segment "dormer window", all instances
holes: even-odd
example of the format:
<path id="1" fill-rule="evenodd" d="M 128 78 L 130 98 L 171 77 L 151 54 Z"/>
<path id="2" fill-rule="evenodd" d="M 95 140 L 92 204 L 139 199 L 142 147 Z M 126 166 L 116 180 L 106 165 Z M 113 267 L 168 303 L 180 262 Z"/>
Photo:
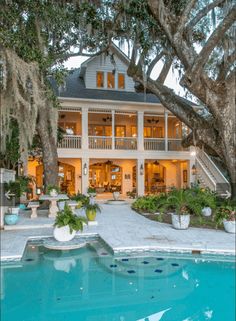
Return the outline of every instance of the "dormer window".
<path id="1" fill-rule="evenodd" d="M 118 89 L 125 89 L 125 75 L 122 73 L 118 73 Z"/>
<path id="2" fill-rule="evenodd" d="M 103 88 L 104 86 L 104 72 L 98 71 L 97 72 L 97 88 Z"/>
<path id="3" fill-rule="evenodd" d="M 108 72 L 107 75 L 107 87 L 110 89 L 115 88 L 115 76 L 112 72 Z"/>

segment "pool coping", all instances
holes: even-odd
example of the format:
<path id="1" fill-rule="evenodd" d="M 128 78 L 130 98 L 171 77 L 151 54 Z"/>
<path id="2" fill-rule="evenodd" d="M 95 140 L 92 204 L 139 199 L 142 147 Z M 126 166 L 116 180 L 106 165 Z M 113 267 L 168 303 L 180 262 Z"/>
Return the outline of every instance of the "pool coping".
<path id="1" fill-rule="evenodd" d="M 110 250 L 114 256 L 122 254 L 142 253 L 153 252 L 161 252 L 181 254 L 185 253 L 188 254 L 211 255 L 226 256 L 230 256 L 235 257 L 235 250 L 215 249 L 210 249 L 202 248 L 191 246 L 188 247 L 184 246 L 171 246 L 171 247 L 163 245 L 153 246 L 138 246 L 116 247 L 112 247 L 99 233 L 95 232 L 91 232 L 89 233 L 77 234 L 76 236 L 79 238 L 89 237 L 87 238 L 97 237 L 101 239 Z M 6 255 L 0 256 L 0 262 L 20 262 L 24 255 L 28 242 L 37 240 L 40 241 L 46 238 L 52 237 L 52 233 L 48 235 L 32 236 L 25 237 L 23 250 L 20 255 Z"/>

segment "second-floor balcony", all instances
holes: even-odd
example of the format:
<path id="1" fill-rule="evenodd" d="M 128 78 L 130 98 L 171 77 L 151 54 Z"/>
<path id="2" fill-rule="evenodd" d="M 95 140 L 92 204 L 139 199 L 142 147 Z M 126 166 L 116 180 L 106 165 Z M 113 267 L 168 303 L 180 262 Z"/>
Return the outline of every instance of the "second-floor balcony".
<path id="1" fill-rule="evenodd" d="M 111 149 L 120 150 L 138 150 L 137 138 L 129 137 L 113 137 L 115 138 L 104 136 L 88 136 L 88 148 L 90 149 L 113 150 Z M 144 138 L 144 150 L 149 151 L 188 151 L 188 148 L 183 148 L 181 144 L 182 139 L 167 139 L 167 145 L 165 139 L 148 138 Z M 63 139 L 58 144 L 58 148 L 69 149 L 82 149 L 82 137 L 77 135 L 65 135 Z"/>
<path id="2" fill-rule="evenodd" d="M 181 144 L 182 138 L 186 133 L 186 129 L 180 121 L 175 117 L 166 115 L 152 115 L 142 112 L 132 113 L 111 111 L 110 113 L 107 111 L 99 112 L 87 109 L 87 111 L 71 112 L 64 112 L 59 115 L 59 125 L 66 133 L 63 139 L 58 144 L 58 148 L 67 149 L 117 150 L 160 151 L 188 151 L 188 149 L 183 148 Z"/>

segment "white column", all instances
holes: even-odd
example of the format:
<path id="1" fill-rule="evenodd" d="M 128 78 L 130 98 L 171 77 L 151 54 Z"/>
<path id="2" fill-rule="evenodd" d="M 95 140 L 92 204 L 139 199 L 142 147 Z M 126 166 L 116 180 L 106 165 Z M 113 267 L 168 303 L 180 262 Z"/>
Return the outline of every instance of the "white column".
<path id="1" fill-rule="evenodd" d="M 138 121 L 137 125 L 138 133 L 138 149 L 139 151 L 143 151 L 144 149 L 144 136 L 143 132 L 144 124 L 144 112 L 142 111 L 138 111 L 138 118 L 137 122 Z"/>
<path id="2" fill-rule="evenodd" d="M 116 149 L 115 148 L 115 110 L 112 110 L 112 150 Z"/>
<path id="3" fill-rule="evenodd" d="M 145 163 L 144 159 L 137 159 L 136 174 L 137 180 L 136 184 L 137 186 L 137 192 L 138 196 L 143 196 L 145 192 L 145 188 L 144 184 L 145 178 Z"/>
<path id="4" fill-rule="evenodd" d="M 87 194 L 88 187 L 89 185 L 89 158 L 82 158 L 81 161 L 81 169 L 82 185 L 82 194 Z"/>
<path id="5" fill-rule="evenodd" d="M 88 148 L 88 109 L 87 107 L 83 107 L 82 110 L 82 149 L 83 149 L 87 150 Z"/>
<path id="6" fill-rule="evenodd" d="M 195 166 L 196 166 L 195 161 L 195 157 L 191 158 L 188 162 L 188 183 L 190 187 L 191 185 L 191 184 L 196 182 L 196 175 L 192 175 L 192 167 Z"/>
<path id="7" fill-rule="evenodd" d="M 164 114 L 165 126 L 165 151 L 168 151 L 168 113 L 166 110 Z"/>

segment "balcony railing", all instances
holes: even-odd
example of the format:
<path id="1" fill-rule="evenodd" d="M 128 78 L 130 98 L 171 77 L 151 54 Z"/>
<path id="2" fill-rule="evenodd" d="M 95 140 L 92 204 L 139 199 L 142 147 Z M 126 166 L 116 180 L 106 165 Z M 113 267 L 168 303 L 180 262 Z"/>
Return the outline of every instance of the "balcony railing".
<path id="1" fill-rule="evenodd" d="M 104 136 L 89 136 L 88 139 L 89 149 L 99 149 L 108 150 L 112 149 L 112 137 Z M 115 146 L 114 146 L 116 150 L 137 150 L 137 138 L 131 137 L 114 137 Z M 58 144 L 58 148 L 73 149 L 81 149 L 82 137 L 77 135 L 64 135 L 62 141 Z M 144 138 L 144 149 L 152 151 L 165 151 L 165 139 L 149 138 Z M 181 139 L 174 139 L 170 138 L 172 139 L 168 139 L 168 151 L 189 151 L 189 148 L 183 148 L 181 144 Z"/>
<path id="2" fill-rule="evenodd" d="M 111 137 L 103 136 L 89 136 L 89 149 L 112 149 L 112 139 Z"/>
<path id="3" fill-rule="evenodd" d="M 70 149 L 68 148 L 75 149 L 80 149 L 81 147 L 81 136 L 73 135 L 64 135 L 64 136 L 61 142 L 59 143 L 58 144 L 58 148 L 65 148 Z"/>
<path id="4" fill-rule="evenodd" d="M 115 149 L 122 150 L 136 150 L 137 148 L 137 138 L 129 137 L 115 137 Z"/>
<path id="5" fill-rule="evenodd" d="M 154 150 L 164 151 L 165 149 L 165 141 L 164 139 L 148 138 L 144 138 L 144 149 L 147 150 L 156 151 Z"/>
<path id="6" fill-rule="evenodd" d="M 168 151 L 189 151 L 189 148 L 186 148 L 182 147 L 181 143 L 182 139 L 168 139 Z"/>

